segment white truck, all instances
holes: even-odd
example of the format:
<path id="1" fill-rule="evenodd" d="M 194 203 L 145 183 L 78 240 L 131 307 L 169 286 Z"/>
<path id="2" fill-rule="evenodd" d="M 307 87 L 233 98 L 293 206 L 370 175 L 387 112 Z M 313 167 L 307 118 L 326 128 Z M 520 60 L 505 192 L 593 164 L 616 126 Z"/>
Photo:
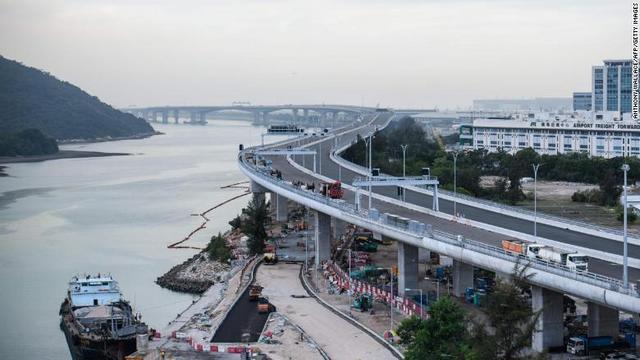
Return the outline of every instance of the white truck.
<path id="1" fill-rule="evenodd" d="M 516 240 L 502 240 L 502 248 L 507 251 L 525 256 L 531 259 L 542 259 L 554 262 L 568 267 L 572 270 L 588 271 L 588 257 L 582 254 L 575 252 L 566 251 L 541 244 L 536 243 L 532 243 Z"/>
<path id="2" fill-rule="evenodd" d="M 537 256 L 538 258 L 551 261 L 569 267 L 571 270 L 588 271 L 588 257 L 584 255 L 579 253 L 562 250 L 547 246 L 543 246 L 538 249 Z"/>

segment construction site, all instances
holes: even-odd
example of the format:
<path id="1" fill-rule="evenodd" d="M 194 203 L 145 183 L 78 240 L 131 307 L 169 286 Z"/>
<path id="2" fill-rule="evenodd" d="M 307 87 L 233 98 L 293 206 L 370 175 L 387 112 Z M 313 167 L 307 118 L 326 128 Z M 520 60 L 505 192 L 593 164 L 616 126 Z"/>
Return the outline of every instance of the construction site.
<path id="1" fill-rule="evenodd" d="M 172 271 L 187 278 L 174 278 L 177 283 L 193 281 L 200 286 L 211 279 L 211 286 L 163 329 L 155 332 L 148 340 L 139 340 L 137 352 L 129 356 L 129 360 L 142 360 L 194 358 L 289 359 L 293 358 L 318 359 L 379 359 L 400 358 L 403 350 L 394 331 L 402 320 L 410 316 L 429 317 L 429 306 L 442 295 L 451 293 L 451 259 L 421 251 L 419 255 L 420 270 L 417 289 L 404 289 L 405 297 L 398 296 L 398 251 L 396 242 L 355 226 L 337 221 L 331 225 L 331 260 L 318 263 L 315 258 L 315 231 L 312 212 L 300 205 L 289 203 L 285 209 L 271 208 L 264 254 L 248 257 L 247 236 L 237 229 L 226 232 L 225 239 L 232 252 L 231 266 L 212 266 L 205 261 L 206 255 L 202 252 Z M 476 274 L 476 285 L 465 294 L 464 305 L 472 309 L 481 306 L 494 281 L 492 274 Z M 321 184 L 296 184 L 335 199 L 343 196 L 340 182 Z M 194 269 L 205 269 L 194 278 Z"/>

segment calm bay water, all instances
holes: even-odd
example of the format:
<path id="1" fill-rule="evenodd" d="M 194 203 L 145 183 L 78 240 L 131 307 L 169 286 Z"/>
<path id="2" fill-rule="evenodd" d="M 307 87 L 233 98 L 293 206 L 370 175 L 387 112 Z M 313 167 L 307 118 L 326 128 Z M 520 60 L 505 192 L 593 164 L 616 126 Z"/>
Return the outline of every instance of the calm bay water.
<path id="1" fill-rule="evenodd" d="M 206 126 L 170 125 L 153 126 L 166 134 L 145 139 L 81 145 L 67 145 L 65 149 L 131 153 L 131 156 L 57 160 L 38 163 L 9 164 L 7 171 L 10 176 L 0 179 L 0 359 L 70 359 L 64 336 L 59 327 L 58 309 L 66 293 L 67 282 L 73 274 L 93 273 L 111 273 L 119 282 L 125 297 L 131 301 L 149 325 L 161 329 L 193 300 L 191 296 L 161 289 L 154 282 L 155 278 L 192 255 L 193 250 L 170 250 L 165 246 L 180 239 L 201 223 L 201 219 L 189 215 L 201 212 L 243 191 L 238 189 L 219 189 L 224 185 L 245 180 L 235 162 L 238 144 L 258 144 L 263 129 L 240 121 L 216 121 Z M 227 222 L 250 200 L 247 196 L 213 211 L 206 229 L 195 236 L 189 243 L 202 247 L 214 233 L 228 229 Z"/>

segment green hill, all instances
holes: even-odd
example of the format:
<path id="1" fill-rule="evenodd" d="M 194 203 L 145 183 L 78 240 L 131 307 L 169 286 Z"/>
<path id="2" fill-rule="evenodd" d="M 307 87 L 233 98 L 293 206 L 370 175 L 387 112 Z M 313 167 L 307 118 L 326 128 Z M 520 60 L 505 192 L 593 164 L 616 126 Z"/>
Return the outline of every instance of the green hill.
<path id="1" fill-rule="evenodd" d="M 96 97 L 88 94 L 79 88 L 67 82 L 62 81 L 47 73 L 0 56 L 0 134 L 14 134 L 26 129 L 37 129 L 46 135 L 58 140 L 82 139 L 89 140 L 141 136 L 154 134 L 153 128 L 143 120 L 132 115 L 121 112 L 102 102 Z"/>

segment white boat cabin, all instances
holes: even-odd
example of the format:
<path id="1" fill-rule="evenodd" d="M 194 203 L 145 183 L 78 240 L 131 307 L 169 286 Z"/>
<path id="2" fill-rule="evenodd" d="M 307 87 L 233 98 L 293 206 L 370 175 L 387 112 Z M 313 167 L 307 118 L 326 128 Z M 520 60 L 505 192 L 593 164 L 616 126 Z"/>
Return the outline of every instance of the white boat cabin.
<path id="1" fill-rule="evenodd" d="M 117 282 L 110 276 L 101 276 L 96 276 L 74 277 L 69 283 L 69 297 L 74 308 L 88 306 L 108 305 L 121 300 L 121 294 Z"/>

